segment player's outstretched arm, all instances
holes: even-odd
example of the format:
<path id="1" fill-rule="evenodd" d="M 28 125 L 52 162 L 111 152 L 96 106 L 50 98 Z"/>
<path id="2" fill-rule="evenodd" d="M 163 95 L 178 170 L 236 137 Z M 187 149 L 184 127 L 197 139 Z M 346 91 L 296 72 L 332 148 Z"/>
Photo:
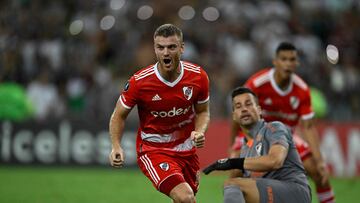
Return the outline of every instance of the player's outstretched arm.
<path id="1" fill-rule="evenodd" d="M 288 152 L 288 148 L 280 144 L 275 144 L 271 146 L 268 154 L 263 156 L 246 158 L 244 162 L 244 169 L 252 171 L 263 172 L 272 171 L 270 170 L 275 170 L 282 167 Z"/>
<path id="2" fill-rule="evenodd" d="M 109 156 L 109 160 L 111 165 L 116 168 L 119 168 L 123 166 L 125 157 L 124 158 L 124 153 L 120 145 L 120 143 L 122 136 L 125 124 L 125 121 L 128 115 L 131 110 L 127 109 L 122 106 L 120 102 L 117 102 L 117 104 L 114 110 L 110 119 L 109 128 L 110 135 L 112 144 L 112 150 Z"/>
<path id="3" fill-rule="evenodd" d="M 288 149 L 282 145 L 278 144 L 275 144 L 271 146 L 268 154 L 263 156 L 256 157 L 242 158 L 232 158 L 220 159 L 210 165 L 203 170 L 204 174 L 208 174 L 215 170 L 223 170 L 240 169 L 243 173 L 245 169 L 246 170 L 261 172 L 265 172 L 278 169 L 282 166 L 287 155 Z"/>

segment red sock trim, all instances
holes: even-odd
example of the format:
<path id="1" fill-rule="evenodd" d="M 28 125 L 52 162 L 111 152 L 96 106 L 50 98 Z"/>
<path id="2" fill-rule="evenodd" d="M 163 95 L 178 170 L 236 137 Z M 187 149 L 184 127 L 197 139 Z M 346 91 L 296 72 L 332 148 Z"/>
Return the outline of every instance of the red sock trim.
<path id="1" fill-rule="evenodd" d="M 317 193 L 319 200 L 320 203 L 331 203 L 335 202 L 335 197 L 333 191 L 331 187 L 328 187 L 324 188 L 317 188 Z"/>
<path id="2" fill-rule="evenodd" d="M 334 196 L 331 197 L 325 200 L 321 201 L 321 203 L 334 202 L 334 198 L 335 200 Z"/>
<path id="3" fill-rule="evenodd" d="M 316 188 L 317 193 L 322 193 L 332 191 L 332 188 L 330 187 L 326 187 L 324 188 Z"/>

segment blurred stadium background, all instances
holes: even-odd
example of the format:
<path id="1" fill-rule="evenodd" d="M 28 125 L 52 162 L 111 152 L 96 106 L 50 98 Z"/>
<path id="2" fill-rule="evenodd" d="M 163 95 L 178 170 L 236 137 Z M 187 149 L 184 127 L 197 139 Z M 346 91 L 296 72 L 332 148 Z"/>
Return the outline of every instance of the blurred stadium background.
<path id="1" fill-rule="evenodd" d="M 182 28 L 185 36 L 185 54 L 182 58 L 202 65 L 209 75 L 211 83 L 211 111 L 212 121 L 207 136 L 207 146 L 199 152 L 202 166 L 215 159 L 226 156 L 229 140 L 229 104 L 228 93 L 234 87 L 243 83 L 253 73 L 262 68 L 270 66 L 275 47 L 282 41 L 291 41 L 299 48 L 301 64 L 297 71 L 312 88 L 313 102 L 318 118 L 318 127 L 321 138 L 321 149 L 330 166 L 338 202 L 358 202 L 360 197 L 360 90 L 360 1 L 356 0 L 221 0 L 180 0 L 176 1 L 156 0 L 149 1 L 111 0 L 1 0 L 0 6 L 0 202 L 169 202 L 166 197 L 155 191 L 147 179 L 136 169 L 135 136 L 137 121 L 136 109 L 130 116 L 123 142 L 126 153 L 126 170 L 113 170 L 106 164 L 110 146 L 107 129 L 109 118 L 124 83 L 134 72 L 142 67 L 155 62 L 152 44 L 152 36 L 155 28 L 164 23 L 172 23 Z M 221 202 L 222 194 L 221 186 L 226 173 L 203 177 L 198 202 Z"/>

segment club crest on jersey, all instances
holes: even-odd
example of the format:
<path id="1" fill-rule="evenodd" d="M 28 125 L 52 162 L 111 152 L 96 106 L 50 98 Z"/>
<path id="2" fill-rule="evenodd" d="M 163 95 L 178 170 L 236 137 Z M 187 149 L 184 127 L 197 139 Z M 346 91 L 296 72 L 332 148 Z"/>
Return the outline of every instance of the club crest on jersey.
<path id="1" fill-rule="evenodd" d="M 169 164 L 166 162 L 162 162 L 164 163 L 160 163 L 159 165 L 162 170 L 167 171 L 169 170 Z"/>
<path id="2" fill-rule="evenodd" d="M 264 104 L 268 105 L 272 105 L 272 101 L 271 98 L 267 98 L 264 102 Z"/>
<path id="3" fill-rule="evenodd" d="M 297 109 L 300 103 L 299 99 L 297 97 L 293 96 L 291 96 L 290 99 L 290 104 L 292 108 L 293 109 Z"/>
<path id="4" fill-rule="evenodd" d="M 261 155 L 262 143 L 260 143 L 262 142 L 258 143 L 255 147 L 257 154 L 257 155 Z"/>
<path id="5" fill-rule="evenodd" d="M 192 96 L 193 92 L 193 87 L 184 86 L 183 89 L 184 97 L 188 100 L 190 100 Z"/>

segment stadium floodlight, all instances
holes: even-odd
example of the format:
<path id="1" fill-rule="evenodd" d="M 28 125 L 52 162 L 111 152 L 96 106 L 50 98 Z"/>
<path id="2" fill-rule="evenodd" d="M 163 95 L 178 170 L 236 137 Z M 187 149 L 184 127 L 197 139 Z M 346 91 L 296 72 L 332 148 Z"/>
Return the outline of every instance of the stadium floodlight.
<path id="1" fill-rule="evenodd" d="M 82 20 L 75 20 L 70 24 L 69 29 L 69 31 L 71 35 L 76 35 L 78 34 L 83 30 L 84 24 Z"/>
<path id="2" fill-rule="evenodd" d="M 203 13 L 202 13 L 205 20 L 210 21 L 216 21 L 220 16 L 220 14 L 217 8 L 213 7 L 209 7 L 205 9 L 204 9 Z"/>
<path id="3" fill-rule="evenodd" d="M 138 10 L 137 13 L 137 17 L 142 20 L 146 20 L 150 18 L 153 14 L 153 9 L 152 7 L 148 5 L 143 5 L 145 6 L 141 6 Z"/>
<path id="4" fill-rule="evenodd" d="M 326 49 L 326 53 L 328 61 L 333 64 L 337 64 L 339 59 L 339 53 L 338 48 L 334 45 L 329 44 Z"/>
<path id="5" fill-rule="evenodd" d="M 182 6 L 179 10 L 178 14 L 181 19 L 186 20 L 190 20 L 195 16 L 195 12 L 194 8 L 188 5 L 184 5 L 186 6 Z"/>
<path id="6" fill-rule="evenodd" d="M 110 8 L 113 10 L 119 10 L 124 6 L 125 2 L 125 0 L 111 0 L 110 3 Z"/>
<path id="7" fill-rule="evenodd" d="M 100 24 L 100 28 L 103 30 L 107 30 L 111 29 L 114 25 L 115 24 L 115 20 L 114 16 L 108 15 L 106 16 L 105 16 L 101 19 Z"/>

